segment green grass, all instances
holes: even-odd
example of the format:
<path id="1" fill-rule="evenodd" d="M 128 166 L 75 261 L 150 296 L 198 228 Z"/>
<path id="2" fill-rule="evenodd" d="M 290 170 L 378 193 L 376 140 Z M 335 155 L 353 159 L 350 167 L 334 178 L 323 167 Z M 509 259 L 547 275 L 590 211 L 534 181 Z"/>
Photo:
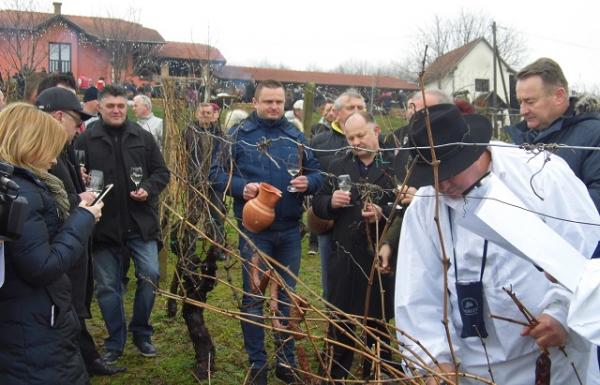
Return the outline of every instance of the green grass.
<path id="1" fill-rule="evenodd" d="M 127 366 L 128 372 L 111 377 L 93 377 L 92 385 L 128 385 L 147 384 L 158 385 L 169 384 L 186 385 L 198 383 L 191 373 L 194 363 L 194 353 L 179 306 L 177 316 L 171 319 L 166 316 L 166 299 L 158 295 L 150 321 L 154 327 L 153 341 L 159 353 L 158 357 L 146 358 L 141 356 L 129 338 L 123 356 L 116 364 Z M 211 379 L 211 384 L 238 385 L 244 382 L 248 365 L 239 321 L 224 315 L 205 310 L 205 320 L 216 347 L 216 370 Z M 304 241 L 300 278 L 312 289 L 320 294 L 320 267 L 319 256 L 307 256 L 306 237 Z M 220 282 L 209 295 L 207 303 L 220 308 L 237 311 L 237 304 L 232 295 L 232 290 Z M 106 333 L 98 307 L 94 300 L 93 307 L 93 319 L 88 321 L 88 326 L 98 345 L 102 345 Z M 126 313 L 130 316 L 135 288 L 135 279 L 130 271 L 130 281 L 125 304 Z M 236 287 L 241 288 L 241 272 L 238 264 L 230 270 L 231 279 Z M 220 280 L 227 281 L 226 271 L 223 267 L 224 262 L 220 261 L 217 275 Z M 267 354 L 273 354 L 274 350 L 270 333 L 267 333 Z M 169 280 L 173 272 L 174 258 L 170 258 Z M 313 348 L 306 346 L 307 353 L 313 357 Z M 299 285 L 298 292 L 302 294 L 308 291 Z M 318 334 L 322 335 L 322 330 L 317 330 Z M 275 362 L 272 356 L 270 361 Z"/>

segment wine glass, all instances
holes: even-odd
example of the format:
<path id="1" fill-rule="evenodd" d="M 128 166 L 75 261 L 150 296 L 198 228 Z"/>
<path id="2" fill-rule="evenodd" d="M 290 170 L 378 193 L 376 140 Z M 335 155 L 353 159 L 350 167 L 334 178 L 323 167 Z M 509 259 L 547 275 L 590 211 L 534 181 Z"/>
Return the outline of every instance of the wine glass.
<path id="1" fill-rule="evenodd" d="M 143 172 L 142 167 L 136 166 L 130 168 L 130 177 L 136 188 L 136 192 L 139 188 L 139 184 L 141 183 L 143 176 Z"/>
<path id="2" fill-rule="evenodd" d="M 86 155 L 85 150 L 74 150 L 76 159 L 80 167 L 85 167 L 85 160 Z"/>
<path id="3" fill-rule="evenodd" d="M 348 193 L 350 193 L 352 186 L 350 175 L 346 174 L 344 174 L 338 176 L 338 186 L 341 191 Z M 352 206 L 352 204 L 348 204 L 343 207 L 348 207 Z"/>
<path id="4" fill-rule="evenodd" d="M 292 179 L 296 177 L 300 174 L 301 170 L 301 169 L 297 155 L 294 154 L 290 154 L 286 162 L 286 168 L 288 173 L 292 178 Z M 298 190 L 293 186 L 288 184 L 287 191 L 292 192 L 298 192 Z"/>
<path id="5" fill-rule="evenodd" d="M 92 192 L 99 193 L 101 192 L 104 186 L 103 173 L 101 170 L 91 170 L 89 176 L 90 174 L 90 179 L 89 183 L 86 187 L 86 191 Z"/>

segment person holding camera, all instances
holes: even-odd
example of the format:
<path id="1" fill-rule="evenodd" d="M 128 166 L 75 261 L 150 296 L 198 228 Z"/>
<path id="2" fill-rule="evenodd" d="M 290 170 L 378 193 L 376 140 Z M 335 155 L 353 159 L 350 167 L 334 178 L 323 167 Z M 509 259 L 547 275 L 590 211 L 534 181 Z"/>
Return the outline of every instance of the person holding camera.
<path id="1" fill-rule="evenodd" d="M 0 114 L 0 159 L 14 165 L 13 181 L 19 185 L 19 195 L 28 201 L 21 238 L 5 243 L 5 282 L 0 291 L 0 384 L 87 384 L 89 381 L 78 345 L 79 323 L 71 301 L 71 283 L 65 273 L 78 262 L 86 242 L 101 215 L 102 203 L 92 204 L 84 199 L 76 210 L 69 212 L 69 202 L 62 182 L 48 172 L 62 150 L 68 138 L 66 131 L 49 115 L 28 104 L 16 103 L 6 107 Z"/>

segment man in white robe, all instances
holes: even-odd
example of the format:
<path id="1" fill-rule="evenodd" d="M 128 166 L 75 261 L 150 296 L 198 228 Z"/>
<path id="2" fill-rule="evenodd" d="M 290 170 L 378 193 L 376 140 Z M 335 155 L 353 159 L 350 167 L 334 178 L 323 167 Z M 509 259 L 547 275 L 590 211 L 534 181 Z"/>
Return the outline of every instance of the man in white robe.
<path id="1" fill-rule="evenodd" d="M 570 294 L 564 287 L 552 283 L 531 263 L 490 242 L 484 252 L 485 239 L 461 226 L 456 220 L 466 213 L 467 206 L 478 204 L 478 200 L 470 198 L 467 194 L 490 177 L 499 178 L 530 210 L 585 222 L 600 223 L 600 219 L 586 188 L 561 158 L 552 155 L 547 162 L 545 153 L 534 155 L 523 150 L 481 146 L 457 146 L 437 147 L 436 152 L 439 161 L 440 198 L 439 219 L 446 253 L 449 260 L 447 292 L 445 290 L 443 257 L 435 221 L 435 194 L 429 149 L 413 152 L 419 159 L 412 179 L 422 186 L 405 214 L 399 245 L 396 280 L 395 307 L 395 320 L 397 327 L 420 341 L 440 366 L 435 366 L 431 357 L 412 342 L 399 334 L 399 338 L 418 358 L 437 372 L 454 372 L 455 368 L 443 324 L 444 295 L 448 295 L 449 306 L 448 317 L 450 335 L 459 366 L 457 370 L 489 379 L 488 358 L 495 383 L 501 385 L 534 385 L 536 360 L 543 348 L 549 351 L 552 362 L 552 384 L 577 384 L 578 380 L 570 363 L 574 363 L 585 383 L 590 345 L 567 328 L 566 323 Z M 429 108 L 434 143 L 438 145 L 457 142 L 488 143 L 491 137 L 491 127 L 487 119 L 477 115 L 461 117 L 457 108 L 447 103 Z M 483 303 L 478 304 L 483 315 L 479 329 L 488 331 L 485 340 L 487 355 L 478 336 L 460 337 L 463 326 L 459 305 L 456 287 L 457 279 L 466 282 L 482 282 Z M 547 224 L 586 257 L 591 256 L 600 238 L 600 230 L 595 227 L 543 217 Z M 504 291 L 503 287 L 510 288 L 539 321 L 539 326 L 528 328 L 506 321 L 490 318 L 490 314 L 527 322 L 517 307 Z M 420 111 L 412 118 L 410 140 L 413 146 L 428 146 L 424 113 Z M 475 380 L 461 378 L 461 384 L 482 383 Z M 557 346 L 565 346 L 568 359 L 558 350 Z M 530 242 L 544 242 L 532 233 Z M 437 383 L 431 378 L 427 385 Z M 520 218 L 510 218 L 517 223 Z"/>

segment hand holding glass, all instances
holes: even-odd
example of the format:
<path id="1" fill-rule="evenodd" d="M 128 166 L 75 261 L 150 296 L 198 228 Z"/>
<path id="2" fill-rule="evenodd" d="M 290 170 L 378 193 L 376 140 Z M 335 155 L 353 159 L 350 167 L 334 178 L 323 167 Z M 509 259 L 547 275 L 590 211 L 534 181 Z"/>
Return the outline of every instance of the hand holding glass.
<path id="1" fill-rule="evenodd" d="M 351 180 L 349 175 L 348 174 L 338 175 L 338 186 L 341 191 L 348 193 L 350 193 L 352 186 Z M 348 204 L 343 207 L 348 207 L 352 206 L 352 204 Z"/>
<path id="2" fill-rule="evenodd" d="M 86 154 L 84 150 L 74 150 L 76 159 L 80 167 L 85 167 L 85 156 Z"/>
<path id="3" fill-rule="evenodd" d="M 143 172 L 142 167 L 131 167 L 130 170 L 130 177 L 132 181 L 135 184 L 136 188 L 136 192 L 139 188 L 139 184 L 141 183 L 143 176 Z"/>
<path id="4" fill-rule="evenodd" d="M 301 168 L 299 163 L 298 158 L 295 154 L 290 154 L 290 155 L 287 160 L 286 165 L 287 172 L 292 176 L 292 179 L 296 177 L 300 174 Z M 287 191 L 292 192 L 298 192 L 298 191 L 294 186 L 290 185 L 287 187 Z"/>
<path id="5" fill-rule="evenodd" d="M 86 187 L 86 191 L 98 193 L 101 192 L 104 186 L 103 173 L 101 170 L 91 170 L 89 175 L 90 177 L 89 183 Z"/>

